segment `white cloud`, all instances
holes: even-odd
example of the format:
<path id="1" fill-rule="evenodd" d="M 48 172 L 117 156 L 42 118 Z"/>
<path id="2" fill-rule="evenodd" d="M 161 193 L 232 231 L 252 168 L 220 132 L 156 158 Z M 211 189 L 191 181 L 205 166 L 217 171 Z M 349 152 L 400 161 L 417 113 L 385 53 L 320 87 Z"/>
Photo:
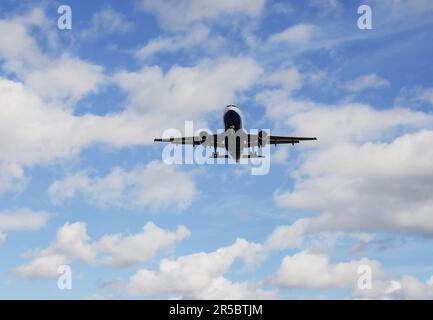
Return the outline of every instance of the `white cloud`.
<path id="1" fill-rule="evenodd" d="M 142 261 L 147 261 L 154 257 L 157 251 L 164 249 L 172 248 L 176 242 L 183 240 L 190 235 L 190 231 L 184 226 L 179 226 L 176 231 L 173 232 L 162 229 L 151 223 L 147 223 L 143 228 L 141 233 L 125 236 L 118 234 L 103 236 L 96 244 L 97 249 L 106 255 L 103 259 L 104 263 L 121 266 L 125 266 Z"/>
<path id="2" fill-rule="evenodd" d="M 70 103 L 78 102 L 85 94 L 95 93 L 104 82 L 103 68 L 67 55 L 62 55 L 61 57 L 43 66 L 39 65 L 25 75 L 24 80 L 27 88 L 42 97 L 52 100 L 66 100 Z"/>
<path id="3" fill-rule="evenodd" d="M 34 37 L 30 36 L 28 29 L 32 27 L 43 28 L 46 18 L 42 10 L 38 9 L 35 9 L 26 15 L 0 20 L 0 32 L 2 36 L 0 40 L 0 57 L 4 59 L 2 68 L 7 71 L 12 72 L 24 73 L 28 68 L 29 65 L 35 65 L 44 62 L 45 58 L 39 49 L 38 45 Z"/>
<path id="4" fill-rule="evenodd" d="M 26 186 L 28 180 L 25 176 L 24 171 L 21 166 L 15 163 L 0 163 L 0 194 L 8 191 L 15 192 L 21 192 Z"/>
<path id="5" fill-rule="evenodd" d="M 302 88 L 302 78 L 297 68 L 295 67 L 287 67 L 278 70 L 269 75 L 266 80 L 266 84 L 271 85 L 277 85 L 281 87 L 281 88 L 285 90 L 286 94 L 288 94 L 295 90 Z"/>
<path id="6" fill-rule="evenodd" d="M 317 289 L 345 289 L 349 291 L 348 298 L 355 299 L 433 299 L 433 275 L 428 281 L 423 282 L 413 276 L 407 275 L 402 276 L 400 279 L 394 280 L 387 275 L 383 270 L 382 265 L 377 261 L 365 258 L 343 262 L 338 262 L 332 263 L 328 255 L 306 251 L 302 251 L 290 256 L 284 257 L 277 271 L 274 276 L 273 281 L 277 287 L 282 288 Z M 367 266 L 371 268 L 371 289 L 363 289 L 359 288 L 358 283 L 363 272 L 358 273 L 359 266 Z"/>
<path id="7" fill-rule="evenodd" d="M 0 212 L 0 230 L 5 231 L 31 231 L 38 230 L 44 226 L 50 214 L 43 212 L 34 211 L 27 209 L 17 209 L 13 210 L 4 211 Z"/>
<path id="8" fill-rule="evenodd" d="M 129 107 L 147 114 L 169 114 L 167 126 L 171 126 L 169 118 L 186 119 L 196 118 L 214 110 L 220 110 L 230 101 L 234 101 L 238 94 L 252 86 L 261 73 L 261 68 L 251 58 L 238 57 L 234 58 L 222 58 L 215 61 L 211 60 L 203 60 L 193 67 L 174 66 L 164 74 L 160 67 L 145 67 L 138 72 L 121 72 L 115 76 L 117 84 L 129 94 Z"/>
<path id="9" fill-rule="evenodd" d="M 133 28 L 133 24 L 127 20 L 126 16 L 110 7 L 107 7 L 95 13 L 92 18 L 90 28 L 83 31 L 81 35 L 86 38 L 87 37 L 97 37 L 102 35 L 113 34 L 123 34 L 129 32 Z"/>
<path id="10" fill-rule="evenodd" d="M 300 44 L 304 44 L 310 42 L 318 31 L 317 26 L 310 24 L 299 24 L 289 27 L 283 31 L 275 34 L 269 37 L 268 42 L 273 43 L 282 43 L 295 44 L 293 45 Z"/>
<path id="11" fill-rule="evenodd" d="M 87 227 L 85 223 L 81 222 L 67 223 L 58 230 L 55 241 L 45 249 L 41 250 L 33 250 L 27 254 L 33 259 L 25 264 L 17 267 L 14 271 L 17 276 L 30 279 L 37 278 L 55 278 L 58 276 L 57 271 L 58 267 L 63 264 L 78 261 L 88 264 L 97 264 L 101 263 L 119 266 L 127 266 L 139 262 L 145 262 L 152 258 L 158 251 L 170 249 L 174 247 L 175 243 L 189 236 L 190 232 L 186 227 L 180 226 L 173 232 L 162 229 L 150 222 L 145 225 L 140 233 L 124 236 L 120 234 L 106 235 L 92 242 L 90 237 L 87 232 Z"/>
<path id="12" fill-rule="evenodd" d="M 284 288 L 334 288 L 355 287 L 360 276 L 357 271 L 359 266 L 364 265 L 370 266 L 375 277 L 379 278 L 380 270 L 380 264 L 375 261 L 372 261 L 365 258 L 348 262 L 342 262 L 334 264 L 330 263 L 328 256 L 322 254 L 314 253 L 306 251 L 302 251 L 292 256 L 285 256 L 276 273 L 274 281 L 277 286 Z"/>
<path id="13" fill-rule="evenodd" d="M 76 154 L 82 149 L 97 141 L 103 142 L 112 140 L 114 145 L 118 144 L 122 145 L 125 134 L 129 136 L 127 144 L 131 142 L 130 138 L 135 141 L 144 137 L 144 129 L 139 127 L 139 121 L 132 116 L 125 113 L 120 115 L 96 116 L 92 115 L 74 116 L 67 110 L 53 107 L 44 103 L 38 96 L 31 92 L 21 83 L 0 78 L 0 99 L 4 106 L 0 119 L 0 131 L 2 137 L 8 137 L 0 140 L 0 163 L 11 166 L 15 163 L 31 165 L 36 163 L 43 164 L 64 157 Z M 20 176 L 19 169 L 14 168 L 15 176 Z"/>
<path id="14" fill-rule="evenodd" d="M 166 0 L 147 1 L 141 0 L 138 7 L 143 10 L 155 13 L 163 27 L 169 30 L 190 30 L 199 24 L 208 23 L 227 23 L 227 20 L 240 16 L 251 17 L 256 17 L 260 15 L 264 7 L 265 0 L 240 0 L 236 1 L 224 0 L 219 1 L 203 0 L 182 0 L 178 1 Z"/>
<path id="15" fill-rule="evenodd" d="M 345 85 L 346 89 L 352 92 L 358 93 L 364 91 L 368 89 L 376 89 L 390 87 L 390 82 L 387 80 L 381 77 L 375 73 L 371 73 L 371 74 L 364 75 L 350 81 Z"/>
<path id="16" fill-rule="evenodd" d="M 128 291 L 134 295 L 156 296 L 168 294 L 178 298 L 193 299 L 269 299 L 277 297 L 276 289 L 270 290 L 263 289 L 263 283 L 255 283 L 251 281 L 239 282 L 232 282 L 225 277 L 237 260 L 243 261 L 248 268 L 257 267 L 273 252 L 298 247 L 303 244 L 308 225 L 308 220 L 299 220 L 292 225 L 276 227 L 263 244 L 251 242 L 238 238 L 233 244 L 208 253 L 202 252 L 190 254 L 173 259 L 164 259 L 160 261 L 158 270 L 140 269 L 131 277 L 128 286 Z"/>
<path id="17" fill-rule="evenodd" d="M 152 58 L 155 55 L 159 53 L 176 52 L 184 49 L 188 49 L 197 45 L 205 43 L 210 46 L 210 42 L 206 41 L 209 35 L 209 29 L 202 27 L 198 27 L 189 32 L 178 35 L 168 36 L 161 36 L 157 38 L 151 40 L 144 46 L 138 49 L 135 54 L 136 57 L 143 60 Z"/>
<path id="18" fill-rule="evenodd" d="M 142 269 L 136 272 L 130 279 L 128 289 L 132 294 L 139 295 L 150 295 L 154 296 L 162 294 L 179 294 L 186 297 L 196 297 L 202 294 L 212 294 L 216 290 L 214 281 L 220 278 L 229 271 L 232 265 L 237 259 L 241 259 L 248 264 L 256 263 L 260 256 L 262 249 L 260 245 L 248 242 L 242 239 L 237 239 L 235 243 L 229 246 L 221 248 L 213 252 L 207 253 L 202 252 L 184 256 L 182 256 L 175 260 L 167 259 L 163 259 L 160 263 L 158 271 L 153 271 L 146 269 Z M 222 281 L 227 285 L 226 281 Z"/>
<path id="19" fill-rule="evenodd" d="M 55 278 L 59 276 L 57 272 L 59 266 L 64 265 L 69 262 L 68 261 L 65 256 L 61 255 L 50 254 L 36 257 L 29 263 L 18 267 L 14 270 L 16 275 L 28 279 Z"/>
<path id="20" fill-rule="evenodd" d="M 266 90 L 256 96 L 256 101 L 266 107 L 266 116 L 276 121 L 277 125 L 286 129 L 290 127 L 295 135 L 310 135 L 318 137 L 319 142 L 309 145 L 324 148 L 342 141 L 363 142 L 380 139 L 390 139 L 399 135 L 403 131 L 411 132 L 433 125 L 433 117 L 427 113 L 414 111 L 403 108 L 396 108 L 379 110 L 365 104 L 356 103 L 340 104 L 336 106 L 316 103 L 309 100 L 297 100 L 290 98 L 284 90 Z"/>
<path id="21" fill-rule="evenodd" d="M 287 148 L 279 148 L 271 155 L 272 163 L 282 164 L 286 162 L 288 158 L 289 154 L 288 153 L 289 149 Z"/>
<path id="22" fill-rule="evenodd" d="M 138 167 L 130 171 L 126 171 L 118 167 L 113 168 L 107 176 L 103 177 L 92 178 L 82 172 L 68 177 L 63 180 L 55 181 L 49 188 L 48 192 L 52 200 L 57 203 L 75 197 L 76 193 L 80 193 L 88 199 L 88 201 L 102 207 L 112 206 L 127 207 L 141 207 L 150 209 L 152 211 L 159 211 L 172 208 L 178 210 L 182 210 L 188 207 L 196 195 L 197 192 L 194 180 L 190 174 L 174 170 L 173 166 L 168 165 L 156 161 L 152 161 L 144 167 Z"/>
<path id="23" fill-rule="evenodd" d="M 433 285 L 431 281 L 432 276 L 428 281 L 424 282 L 410 275 L 405 275 L 396 280 L 384 279 L 380 279 L 373 282 L 372 290 L 360 290 L 354 287 L 349 296 L 354 299 L 387 299 L 422 300 L 429 300 L 433 299 Z"/>
<path id="24" fill-rule="evenodd" d="M 404 135 L 389 143 L 366 143 L 360 146 L 351 144 L 338 144 L 328 149 L 317 152 L 303 163 L 295 176 L 294 191 L 280 192 L 275 193 L 275 202 L 282 207 L 319 211 L 322 215 L 312 219 L 310 228 L 321 230 L 339 230 L 384 231 L 404 233 L 433 234 L 433 221 L 430 213 L 433 207 L 433 202 L 429 190 L 433 189 L 433 155 L 429 146 L 433 143 L 433 131 L 422 131 L 417 133 Z"/>
<path id="25" fill-rule="evenodd" d="M 265 244 L 265 248 L 268 250 L 282 250 L 295 247 L 299 247 L 303 243 L 305 235 L 306 235 L 307 229 L 309 223 L 309 219 L 301 219 L 290 225 L 276 227 L 273 231 L 267 238 Z"/>
<path id="26" fill-rule="evenodd" d="M 0 40 L 0 58 L 3 58 L 3 69 L 14 74 L 27 85 L 29 89 L 40 95 L 44 98 L 66 100 L 70 103 L 76 102 L 86 94 L 91 92 L 95 92 L 98 86 L 102 84 L 104 79 L 102 67 L 81 60 L 65 54 L 51 54 L 51 51 L 58 53 L 59 48 L 51 48 L 57 46 L 58 41 L 55 27 L 40 9 L 35 9 L 26 15 L 12 17 L 8 19 L 0 20 L 0 32 L 4 35 Z M 45 53 L 41 50 L 34 31 L 48 40 L 48 49 Z"/>
<path id="27" fill-rule="evenodd" d="M 36 231 L 44 227 L 49 217 L 48 213 L 41 211 L 34 211 L 29 209 L 23 208 L 19 208 L 19 209 L 0 211 L 0 242 L 4 240 L 8 232 Z"/>
<path id="28" fill-rule="evenodd" d="M 253 300 L 276 299 L 277 297 L 277 293 L 275 289 L 271 291 L 262 289 L 258 285 L 247 282 L 233 282 L 229 280 L 224 277 L 217 277 L 211 281 L 208 287 L 192 296 L 197 299 L 214 300 Z"/>

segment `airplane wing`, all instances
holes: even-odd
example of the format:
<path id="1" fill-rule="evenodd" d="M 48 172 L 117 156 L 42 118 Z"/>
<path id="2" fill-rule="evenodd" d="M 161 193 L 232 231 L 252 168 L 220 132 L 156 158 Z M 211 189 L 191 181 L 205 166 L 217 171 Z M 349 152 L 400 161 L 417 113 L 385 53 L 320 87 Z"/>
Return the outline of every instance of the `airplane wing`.
<path id="1" fill-rule="evenodd" d="M 270 135 L 268 139 L 268 143 L 272 145 L 283 144 L 293 144 L 298 143 L 302 141 L 306 141 L 317 140 L 317 138 L 315 137 L 296 137 L 278 136 L 274 136 Z"/>
<path id="2" fill-rule="evenodd" d="M 248 137 L 248 146 L 254 147 L 259 146 L 263 146 L 267 144 L 273 145 L 284 144 L 296 144 L 302 141 L 306 141 L 317 140 L 317 138 L 315 137 L 303 137 L 281 136 L 274 136 L 272 135 L 268 136 L 264 131 L 263 133 L 255 134 L 249 134 Z"/>
<path id="3" fill-rule="evenodd" d="M 154 139 L 154 142 L 163 142 L 170 143 L 178 145 L 180 144 L 187 145 L 200 145 L 202 142 L 202 138 L 198 136 L 193 136 L 195 137 L 189 137 L 173 138 L 175 137 L 167 138 L 158 138 Z"/>
<path id="4" fill-rule="evenodd" d="M 199 145 L 208 146 L 214 146 L 215 143 L 219 147 L 224 147 L 224 136 L 215 134 L 211 135 L 212 134 L 204 134 L 204 133 L 200 136 L 186 137 L 182 137 L 174 138 L 176 137 L 164 138 L 158 138 L 154 139 L 154 142 L 160 142 L 171 143 L 177 145 L 181 144 L 184 145 L 191 145 L 195 146 Z"/>
<path id="5" fill-rule="evenodd" d="M 215 143 L 219 147 L 224 147 L 224 135 L 219 135 L 215 134 L 213 135 L 208 135 L 188 137 L 180 137 L 160 138 L 154 139 L 154 142 L 161 142 L 170 143 L 178 145 L 180 144 L 185 145 L 191 145 L 195 146 L 200 145 L 212 147 Z M 247 135 L 248 142 L 248 146 L 254 147 L 255 146 L 269 144 L 273 145 L 282 144 L 296 144 L 302 141 L 306 141 L 317 140 L 317 137 L 300 137 L 278 136 L 265 136 L 253 135 Z"/>

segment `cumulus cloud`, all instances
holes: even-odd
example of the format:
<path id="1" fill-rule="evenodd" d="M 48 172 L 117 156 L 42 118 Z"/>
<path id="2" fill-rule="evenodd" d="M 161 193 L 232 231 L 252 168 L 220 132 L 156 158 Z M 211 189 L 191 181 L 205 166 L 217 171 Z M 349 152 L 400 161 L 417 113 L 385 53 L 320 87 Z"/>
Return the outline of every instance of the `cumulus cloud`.
<path id="1" fill-rule="evenodd" d="M 162 229 L 151 223 L 147 223 L 143 228 L 142 232 L 137 234 L 125 236 L 118 234 L 103 236 L 95 245 L 99 251 L 104 252 L 105 257 L 103 259 L 104 263 L 112 264 L 120 266 L 126 266 L 138 262 L 150 260 L 156 252 L 164 248 L 170 248 L 177 242 L 189 236 L 191 232 L 184 226 L 179 226 L 176 231 L 173 232 Z"/>
<path id="2" fill-rule="evenodd" d="M 70 103 L 80 100 L 84 95 L 97 92 L 98 88 L 104 82 L 103 67 L 89 63 L 76 58 L 71 57 L 65 54 L 56 60 L 52 61 L 44 66 L 38 66 L 24 76 L 24 81 L 29 89 L 45 99 L 54 100 L 65 100 Z"/>
<path id="3" fill-rule="evenodd" d="M 287 128 L 291 128 L 294 134 L 317 136 L 320 142 L 312 145 L 320 148 L 331 146 L 339 142 L 355 142 L 360 143 L 375 140 L 382 140 L 395 138 L 405 132 L 413 132 L 433 125 L 433 116 L 428 113 L 402 108 L 377 109 L 367 104 L 355 103 L 346 103 L 335 105 L 320 104 L 309 100 L 299 100 L 291 98 L 284 90 L 276 89 L 263 91 L 256 96 L 256 101 L 266 107 L 266 116 L 275 121 L 277 125 Z"/>
<path id="4" fill-rule="evenodd" d="M 433 299 L 433 285 L 432 281 L 433 277 L 424 282 L 417 278 L 409 275 L 405 275 L 400 278 L 394 280 L 385 278 L 374 281 L 371 290 L 361 290 L 358 288 L 354 288 L 350 293 L 350 298 L 355 299 L 383 299 L 387 300 L 391 299 L 418 300 L 429 300 Z"/>
<path id="5" fill-rule="evenodd" d="M 270 74 L 264 82 L 269 85 L 276 85 L 280 87 L 285 90 L 287 95 L 293 91 L 301 88 L 303 82 L 300 73 L 296 67 L 291 66 L 291 67 L 282 68 Z"/>
<path id="6" fill-rule="evenodd" d="M 124 207 L 138 207 L 147 208 L 153 211 L 159 211 L 166 209 L 173 208 L 177 210 L 183 210 L 189 206 L 197 192 L 194 180 L 190 174 L 180 171 L 176 171 L 173 166 L 167 165 L 156 161 L 152 161 L 144 167 L 138 167 L 130 171 L 126 171 L 118 167 L 113 168 L 109 174 L 104 177 L 98 177 L 92 178 L 83 172 L 67 177 L 63 180 L 55 181 L 49 188 L 48 192 L 52 200 L 58 203 L 74 197 L 77 193 L 81 193 L 90 203 L 95 204 L 101 207 L 113 206 Z"/>
<path id="7" fill-rule="evenodd" d="M 25 208 L 19 208 L 19 209 L 0 211 L 0 241 L 2 241 L 6 238 L 6 234 L 9 232 L 36 231 L 44 227 L 49 217 L 48 213 L 41 211 L 35 211 Z"/>
<path id="8" fill-rule="evenodd" d="M 292 288 L 305 289 L 345 289 L 348 293 L 348 298 L 353 299 L 432 299 L 433 295 L 433 276 L 425 282 L 409 275 L 404 275 L 398 279 L 390 278 L 383 269 L 382 265 L 377 261 L 365 258 L 343 262 L 331 262 L 330 257 L 322 253 L 316 253 L 309 251 L 302 251 L 290 256 L 284 257 L 280 265 L 273 278 L 273 283 L 278 287 L 282 289 Z M 367 288 L 358 286 L 360 281 L 364 283 L 365 271 L 369 267 L 368 276 L 371 286 Z"/>
<path id="9" fill-rule="evenodd" d="M 3 36 L 0 40 L 0 56 L 3 60 L 2 67 L 5 71 L 23 74 L 28 70 L 28 67 L 45 62 L 46 58 L 39 48 L 37 41 L 29 33 L 29 28 L 38 28 L 46 31 L 46 22 L 47 20 L 44 13 L 41 9 L 35 9 L 22 16 L 16 16 L 6 19 L 0 20 L 0 31 Z"/>
<path id="10" fill-rule="evenodd" d="M 233 282 L 229 280 L 224 277 L 217 277 L 211 281 L 209 285 L 205 289 L 198 292 L 192 296 L 198 299 L 213 300 L 257 300 L 276 299 L 278 298 L 276 290 L 266 290 L 260 287 L 260 285 L 249 282 Z"/>
<path id="11" fill-rule="evenodd" d="M 82 262 L 88 264 L 98 264 L 103 263 L 118 266 L 128 266 L 135 263 L 149 261 L 158 251 L 170 249 L 174 247 L 175 243 L 189 236 L 190 232 L 185 226 L 179 226 L 176 231 L 168 231 L 160 228 L 151 222 L 146 224 L 141 232 L 136 234 L 124 236 L 120 234 L 106 235 L 102 237 L 98 240 L 92 241 L 88 234 L 86 224 L 82 222 L 67 223 L 57 231 L 56 239 L 51 245 L 44 249 L 30 251 L 27 255 L 32 258 L 30 262 L 15 268 L 14 272 L 17 276 L 30 279 L 39 278 L 55 278 L 58 276 L 57 271 L 58 267 L 64 264 L 76 261 Z"/>
<path id="12" fill-rule="evenodd" d="M 240 259 L 248 263 L 255 263 L 256 259 L 260 259 L 259 255 L 262 250 L 260 245 L 248 242 L 242 239 L 237 239 L 234 244 L 219 249 L 213 252 L 207 253 L 202 252 L 180 257 L 174 260 L 170 259 L 163 259 L 159 265 L 159 270 L 153 271 L 146 269 L 142 269 L 136 272 L 130 279 L 128 289 L 132 294 L 143 295 L 175 294 L 188 297 L 196 297 L 202 294 L 211 294 L 216 290 L 214 281 L 222 281 L 225 285 L 236 286 L 221 278 L 224 274 L 228 272 L 235 260 Z"/>
<path id="13" fill-rule="evenodd" d="M 128 291 L 134 295 L 156 296 L 169 294 L 179 298 L 192 299 L 271 299 L 277 297 L 277 289 L 268 290 L 263 288 L 263 283 L 256 283 L 252 281 L 238 282 L 233 282 L 227 279 L 226 275 L 231 269 L 236 261 L 240 260 L 249 268 L 258 267 L 271 253 L 301 246 L 306 235 L 308 223 L 307 219 L 298 221 L 290 225 L 276 227 L 267 237 L 263 243 L 255 243 L 239 238 L 231 245 L 223 247 L 209 253 L 201 252 L 182 256 L 176 259 L 164 259 L 160 261 L 158 270 L 140 269 L 129 279 Z"/>
<path id="14" fill-rule="evenodd" d="M 0 56 L 3 60 L 3 69 L 16 75 L 25 83 L 28 88 L 45 99 L 58 100 L 64 103 L 72 104 L 80 99 L 86 94 L 94 92 L 104 81 L 103 68 L 67 54 L 55 55 L 42 51 L 33 30 L 47 38 L 50 46 L 55 46 L 57 36 L 52 30 L 56 28 L 46 21 L 50 21 L 41 9 L 35 9 L 24 16 L 15 16 L 8 19 L 0 20 L 0 32 L 4 35 L 0 41 Z M 53 51 L 59 51 L 56 47 Z"/>
<path id="15" fill-rule="evenodd" d="M 0 140 L 0 164 L 9 168 L 10 176 L 15 177 L 22 177 L 20 166 L 24 165 L 45 164 L 57 159 L 77 154 L 82 149 L 97 141 L 114 145 L 119 145 L 139 143 L 138 140 L 146 136 L 141 122 L 125 112 L 120 115 L 98 116 L 89 114 L 81 116 L 75 116 L 68 110 L 53 107 L 47 104 L 37 95 L 26 88 L 22 83 L 5 79 L 0 77 L 0 99 L 5 107 L 2 110 L 2 116 L 0 120 L 0 134 L 4 138 Z"/>
<path id="16" fill-rule="evenodd" d="M 299 247 L 303 242 L 308 229 L 309 219 L 300 219 L 290 225 L 276 227 L 273 231 L 267 238 L 265 243 L 265 247 L 269 250 L 282 250 L 295 247 Z"/>
<path id="17" fill-rule="evenodd" d="M 362 145 L 346 144 L 339 144 L 315 154 L 302 164 L 296 178 L 294 191 L 276 192 L 275 202 L 282 207 L 319 211 L 323 214 L 310 222 L 318 229 L 384 231 L 404 233 L 433 234 L 431 213 L 433 206 L 430 191 L 433 187 L 433 155 L 429 147 L 433 142 L 433 131 L 426 130 L 417 133 L 404 135 L 389 143 L 366 143 Z"/>
<path id="18" fill-rule="evenodd" d="M 234 58 L 223 58 L 215 60 L 202 60 L 196 66 L 188 67 L 174 66 L 165 73 L 158 67 L 144 67 L 138 72 L 120 72 L 115 77 L 116 84 L 128 93 L 129 102 L 128 107 L 143 113 L 150 114 L 156 113 L 161 114 L 169 114 L 170 118 L 187 119 L 196 118 L 211 111 L 219 110 L 230 101 L 234 101 L 242 91 L 251 87 L 260 75 L 262 71 L 256 62 L 250 58 L 236 57 Z M 170 125 L 170 119 L 167 119 L 168 125 Z"/>
<path id="19" fill-rule="evenodd" d="M 323 254 L 314 253 L 306 251 L 302 251 L 292 256 L 285 256 L 276 273 L 274 281 L 277 286 L 284 288 L 333 288 L 356 287 L 359 276 L 358 269 L 361 266 L 368 265 L 371 269 L 375 276 L 379 278 L 380 266 L 378 262 L 365 259 L 356 260 L 347 262 L 342 262 L 334 264 L 330 264 L 329 257 Z"/>

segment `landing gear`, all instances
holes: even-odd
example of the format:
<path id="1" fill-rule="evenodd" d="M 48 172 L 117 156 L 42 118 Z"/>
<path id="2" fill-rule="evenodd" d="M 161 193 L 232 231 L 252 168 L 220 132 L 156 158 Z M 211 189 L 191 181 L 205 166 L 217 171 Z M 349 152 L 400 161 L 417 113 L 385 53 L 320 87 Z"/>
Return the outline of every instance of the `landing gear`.
<path id="1" fill-rule="evenodd" d="M 219 155 L 217 151 L 217 141 L 215 136 L 214 141 L 214 151 L 212 155 L 214 159 L 218 158 Z"/>

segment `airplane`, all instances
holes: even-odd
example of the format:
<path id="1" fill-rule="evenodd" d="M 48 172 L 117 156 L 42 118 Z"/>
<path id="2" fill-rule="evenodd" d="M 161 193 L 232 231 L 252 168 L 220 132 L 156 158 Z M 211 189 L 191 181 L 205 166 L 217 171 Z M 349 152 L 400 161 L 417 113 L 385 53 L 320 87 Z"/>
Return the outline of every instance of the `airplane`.
<path id="1" fill-rule="evenodd" d="M 163 142 L 175 144 L 190 145 L 196 146 L 201 145 L 204 147 L 213 147 L 214 151 L 212 155 L 213 158 L 226 158 L 230 157 L 238 162 L 241 157 L 246 158 L 258 158 L 263 156 L 257 154 L 254 150 L 255 147 L 261 148 L 267 145 L 289 144 L 293 145 L 302 141 L 318 140 L 316 137 L 300 137 L 278 136 L 268 135 L 266 131 L 261 130 L 256 134 L 247 134 L 243 127 L 243 115 L 239 107 L 233 104 L 226 106 L 223 114 L 224 132 L 219 134 L 213 134 L 203 131 L 197 136 L 176 138 L 156 138 L 153 142 Z M 217 153 L 217 148 L 225 148 L 228 154 L 221 156 Z M 244 149 L 249 147 L 253 147 L 253 152 L 247 155 L 243 155 Z"/>

